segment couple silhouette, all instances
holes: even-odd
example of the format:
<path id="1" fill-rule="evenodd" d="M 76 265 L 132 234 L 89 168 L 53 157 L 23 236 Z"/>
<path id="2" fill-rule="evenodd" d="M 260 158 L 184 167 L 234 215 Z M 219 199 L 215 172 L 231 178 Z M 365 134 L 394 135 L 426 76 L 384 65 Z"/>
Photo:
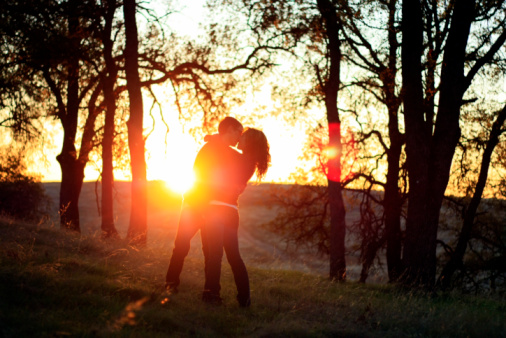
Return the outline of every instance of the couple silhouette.
<path id="1" fill-rule="evenodd" d="M 221 305 L 220 289 L 221 263 L 224 250 L 232 270 L 237 290 L 237 300 L 240 307 L 249 307 L 251 303 L 248 272 L 240 254 L 238 240 L 239 217 L 238 198 L 255 172 L 259 180 L 264 177 L 270 164 L 269 144 L 263 132 L 254 128 L 246 128 L 234 117 L 225 117 L 218 125 L 218 134 L 208 135 L 204 138 L 206 142 L 197 154 L 194 164 L 195 184 L 184 196 L 177 232 L 166 278 L 165 289 L 171 293 L 177 293 L 184 261 L 189 252 L 191 240 L 200 229 L 205 263 L 205 282 L 202 301 Z M 234 149 L 236 145 L 242 153 Z"/>

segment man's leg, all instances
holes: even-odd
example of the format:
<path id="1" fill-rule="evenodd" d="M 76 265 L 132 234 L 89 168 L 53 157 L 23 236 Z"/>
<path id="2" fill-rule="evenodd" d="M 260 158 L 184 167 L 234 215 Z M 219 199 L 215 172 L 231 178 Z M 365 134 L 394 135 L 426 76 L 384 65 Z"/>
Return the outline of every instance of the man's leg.
<path id="1" fill-rule="evenodd" d="M 200 228 L 202 221 L 202 216 L 189 206 L 183 205 L 179 221 L 178 229 L 174 243 L 174 246 L 169 266 L 166 277 L 166 288 L 170 288 L 172 291 L 177 292 L 177 288 L 180 283 L 180 279 L 179 278 L 183 267 L 184 261 L 189 252 L 191 240 Z"/>

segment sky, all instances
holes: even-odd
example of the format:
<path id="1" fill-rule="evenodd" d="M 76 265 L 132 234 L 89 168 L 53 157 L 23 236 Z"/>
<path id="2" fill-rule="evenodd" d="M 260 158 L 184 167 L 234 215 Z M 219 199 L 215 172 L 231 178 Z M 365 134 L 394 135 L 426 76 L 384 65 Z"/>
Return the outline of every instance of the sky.
<path id="1" fill-rule="evenodd" d="M 147 175 L 149 180 L 163 180 L 172 188 L 179 191 L 184 190 L 191 183 L 193 162 L 199 149 L 203 144 L 203 139 L 194 139 L 188 132 L 189 126 L 179 119 L 179 115 L 173 104 L 169 100 L 171 95 L 165 95 L 167 102 L 161 101 L 163 108 L 163 117 L 169 126 L 169 134 L 159 115 L 155 115 L 155 130 L 150 130 L 153 122 L 148 113 L 151 104 L 145 95 L 145 128 L 150 131 L 146 144 Z M 290 175 L 300 167 L 309 165 L 298 158 L 303 155 L 303 148 L 307 138 L 307 121 L 286 121 L 282 116 L 270 113 L 279 110 L 271 99 L 268 84 L 252 96 L 251 92 L 245 99 L 245 103 L 233 109 L 229 114 L 243 121 L 253 113 L 264 116 L 250 125 L 244 123 L 246 127 L 255 127 L 265 132 L 271 146 L 272 164 L 264 180 L 266 182 L 291 183 Z M 62 147 L 62 129 L 58 121 L 47 125 L 42 142 L 43 151 L 33 155 L 30 173 L 40 174 L 42 181 L 61 181 L 61 170 L 56 158 Z M 205 15 L 204 0 L 181 1 L 176 6 L 177 10 L 170 17 L 171 28 L 176 28 L 179 33 L 193 37 L 197 37 L 199 25 Z M 85 171 L 85 181 L 96 181 L 99 177 L 101 164 L 99 162 L 88 165 Z M 166 11 L 168 0 L 147 1 L 159 14 Z M 310 111 L 311 119 L 309 123 L 313 125 L 324 120 L 324 111 Z M 116 180 L 129 180 L 129 170 L 115 173 Z M 504 81 L 497 90 L 504 92 L 506 87 Z M 477 86 L 485 91 L 490 89 L 485 86 Z M 160 88 L 161 92 L 171 90 L 168 88 Z M 279 70 L 281 74 L 287 70 Z M 480 96 L 488 96 L 485 92 Z M 377 114 L 372 114 L 372 119 Z"/>
<path id="2" fill-rule="evenodd" d="M 198 151 L 203 144 L 203 140 L 195 138 L 188 133 L 188 126 L 180 120 L 177 110 L 168 102 L 162 103 L 162 109 L 164 119 L 168 126 L 169 130 L 161 120 L 159 112 L 153 114 L 155 121 L 147 114 L 150 102 L 145 99 L 145 115 L 144 128 L 151 131 L 146 141 L 146 155 L 148 180 L 162 180 L 177 191 L 184 190 L 191 182 L 192 168 L 195 157 Z M 271 148 L 272 163 L 263 182 L 271 182 L 284 183 L 289 182 L 289 177 L 300 165 L 299 158 L 302 153 L 306 139 L 305 126 L 301 123 L 288 123 L 282 118 L 268 114 L 251 125 L 243 124 L 247 127 L 253 127 L 263 130 L 267 137 Z M 51 137 L 47 137 L 44 142 L 44 153 L 37 156 L 41 157 L 36 160 L 43 181 L 61 181 L 61 170 L 56 158 L 61 149 L 62 139 L 61 127 L 58 123 L 53 126 L 47 126 L 48 135 L 55 135 Z M 250 100 L 246 100 L 245 104 L 234 109 L 230 115 L 242 120 L 255 109 L 254 104 Z M 99 177 L 100 163 L 88 165 L 85 171 L 85 181 L 95 181 Z M 270 93 L 259 93 L 262 103 L 266 113 L 271 109 Z M 115 171 L 115 180 L 130 180 L 128 172 Z M 217 132 L 217 127 L 211 132 Z"/>
<path id="3" fill-rule="evenodd" d="M 179 115 L 173 104 L 169 103 L 169 95 L 160 95 L 168 100 L 162 103 L 163 118 L 170 128 L 167 134 L 167 128 L 161 120 L 159 113 L 154 114 L 155 122 L 148 114 L 151 103 L 145 96 L 144 105 L 144 127 L 150 131 L 149 136 L 146 141 L 147 180 L 162 180 L 175 190 L 182 191 L 191 184 L 193 162 L 198 151 L 203 144 L 202 140 L 194 138 L 188 134 L 188 127 L 179 119 Z M 269 141 L 271 149 L 272 164 L 263 182 L 285 183 L 290 181 L 289 177 L 300 165 L 299 158 L 302 153 L 306 137 L 305 124 L 294 122 L 287 123 L 284 119 L 268 114 L 274 109 L 269 88 L 265 88 L 246 99 L 244 105 L 235 108 L 230 114 L 241 121 L 255 110 L 258 115 L 258 102 L 261 102 L 266 117 L 255 121 L 254 125 L 245 124 L 245 127 L 253 127 L 263 130 Z M 61 170 L 56 158 L 61 149 L 62 139 L 61 125 L 57 123 L 47 128 L 49 136 L 44 141 L 44 152 L 36 156 L 37 170 L 40 174 L 43 182 L 61 181 Z M 204 13 L 203 0 L 185 2 L 177 7 L 180 9 L 170 16 L 171 25 L 191 37 L 195 37 L 198 32 L 199 22 Z M 85 181 L 96 181 L 99 177 L 100 163 L 89 164 L 85 171 Z M 115 180 L 130 180 L 129 172 L 115 171 Z M 163 11 L 165 5 L 163 1 L 153 2 L 149 3 L 156 6 L 158 11 Z M 160 88 L 161 94 L 170 89 Z M 151 130 L 154 123 L 155 128 Z"/>

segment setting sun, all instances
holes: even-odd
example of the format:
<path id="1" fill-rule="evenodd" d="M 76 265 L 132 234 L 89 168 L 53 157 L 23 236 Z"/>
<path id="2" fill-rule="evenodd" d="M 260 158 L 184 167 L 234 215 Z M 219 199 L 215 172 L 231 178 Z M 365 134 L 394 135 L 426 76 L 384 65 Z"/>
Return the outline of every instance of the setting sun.
<path id="1" fill-rule="evenodd" d="M 167 135 L 167 140 L 165 143 L 165 135 L 152 135 L 148 138 L 147 147 L 149 154 L 147 159 L 148 180 L 162 180 L 170 190 L 183 194 L 194 184 L 193 163 L 199 147 L 190 135 L 178 132 L 174 132 Z"/>
<path id="2" fill-rule="evenodd" d="M 188 171 L 179 170 L 181 171 L 176 170 L 173 175 L 171 175 L 164 180 L 168 188 L 175 192 L 183 194 L 189 189 L 191 188 L 195 180 L 192 170 Z"/>

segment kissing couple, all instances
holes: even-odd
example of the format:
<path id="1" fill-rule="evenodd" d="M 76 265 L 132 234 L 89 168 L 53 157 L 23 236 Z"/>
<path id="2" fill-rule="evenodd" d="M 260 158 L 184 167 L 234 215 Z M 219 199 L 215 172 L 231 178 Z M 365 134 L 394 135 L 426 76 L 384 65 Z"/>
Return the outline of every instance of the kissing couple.
<path id="1" fill-rule="evenodd" d="M 239 214 L 238 199 L 255 173 L 258 181 L 265 176 L 271 161 L 269 145 L 264 132 L 254 128 L 246 128 L 235 118 L 228 116 L 219 123 L 218 134 L 208 135 L 204 138 L 206 142 L 197 154 L 194 164 L 195 184 L 184 196 L 177 232 L 166 278 L 165 289 L 171 293 L 177 293 L 184 261 L 189 252 L 191 240 L 200 229 L 205 265 L 205 282 L 202 300 L 207 303 L 221 304 L 220 289 L 221 262 L 224 250 L 233 273 L 237 291 L 237 300 L 240 307 L 249 307 L 251 303 L 248 272 L 240 254 L 238 240 Z M 235 145 L 241 152 L 234 149 Z"/>

